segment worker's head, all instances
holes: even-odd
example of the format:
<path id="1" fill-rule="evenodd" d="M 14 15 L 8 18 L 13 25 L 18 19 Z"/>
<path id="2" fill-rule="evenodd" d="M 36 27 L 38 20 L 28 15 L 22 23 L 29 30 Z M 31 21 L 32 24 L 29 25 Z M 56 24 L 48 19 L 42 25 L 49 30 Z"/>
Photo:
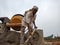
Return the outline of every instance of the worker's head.
<path id="1" fill-rule="evenodd" d="M 34 14 L 38 11 L 38 7 L 37 6 L 33 6 L 32 10 Z"/>

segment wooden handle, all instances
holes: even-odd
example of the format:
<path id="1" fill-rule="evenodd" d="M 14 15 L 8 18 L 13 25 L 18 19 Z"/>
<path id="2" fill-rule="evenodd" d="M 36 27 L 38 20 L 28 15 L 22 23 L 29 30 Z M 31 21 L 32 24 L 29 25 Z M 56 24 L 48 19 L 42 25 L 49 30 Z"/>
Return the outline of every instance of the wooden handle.
<path id="1" fill-rule="evenodd" d="M 26 44 L 33 35 L 36 30 L 37 29 L 34 29 L 30 36 L 28 38 L 25 42 L 24 44 Z"/>

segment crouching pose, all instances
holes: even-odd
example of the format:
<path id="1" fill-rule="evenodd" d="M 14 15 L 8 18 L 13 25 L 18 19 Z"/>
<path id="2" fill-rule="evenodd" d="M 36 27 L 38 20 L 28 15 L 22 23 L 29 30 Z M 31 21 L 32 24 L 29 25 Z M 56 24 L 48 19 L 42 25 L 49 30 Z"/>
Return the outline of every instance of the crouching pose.
<path id="1" fill-rule="evenodd" d="M 22 21 L 22 31 L 21 29 L 22 33 L 22 36 L 23 34 L 21 42 L 22 41 L 23 42 L 24 37 L 23 39 L 24 35 L 24 32 L 26 27 L 28 27 L 29 34 L 31 35 L 31 33 L 33 30 L 33 24 L 35 29 L 36 27 L 37 29 L 36 23 L 35 25 L 36 14 L 38 10 L 38 7 L 37 6 L 33 6 L 33 8 L 25 12 L 24 17 Z M 33 44 L 32 43 L 32 45 L 33 45 Z"/>

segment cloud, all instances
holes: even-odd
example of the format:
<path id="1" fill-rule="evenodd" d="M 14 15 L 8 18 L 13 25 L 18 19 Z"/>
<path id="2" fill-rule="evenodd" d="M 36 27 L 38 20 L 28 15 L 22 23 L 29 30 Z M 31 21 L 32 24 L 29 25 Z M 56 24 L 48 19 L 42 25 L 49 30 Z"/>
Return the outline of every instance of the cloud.
<path id="1" fill-rule="evenodd" d="M 55 34 L 60 34 L 59 31 L 60 33 L 60 23 L 59 25 L 60 21 L 59 18 L 60 20 L 60 0 L 0 0 L 0 17 L 5 17 L 3 16 L 11 18 L 13 15 L 19 13 L 20 14 L 24 14 L 25 11 L 31 8 L 35 5 L 39 7 L 39 9 L 37 13 L 36 26 L 37 24 L 38 28 L 43 29 L 44 33 L 44 36 L 47 36 L 52 34 L 57 35 Z"/>

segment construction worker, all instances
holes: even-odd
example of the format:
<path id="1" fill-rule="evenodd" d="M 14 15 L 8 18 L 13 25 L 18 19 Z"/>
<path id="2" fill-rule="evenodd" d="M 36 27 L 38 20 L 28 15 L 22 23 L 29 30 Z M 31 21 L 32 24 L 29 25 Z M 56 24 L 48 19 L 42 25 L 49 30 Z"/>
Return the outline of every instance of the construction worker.
<path id="1" fill-rule="evenodd" d="M 22 21 L 22 26 L 26 28 L 27 26 L 29 30 L 30 31 L 29 27 L 30 28 L 32 28 L 34 23 L 34 28 L 37 28 L 36 23 L 35 25 L 36 13 L 38 11 L 38 7 L 37 6 L 33 6 L 33 8 L 25 12 L 24 17 Z"/>
<path id="2" fill-rule="evenodd" d="M 22 21 L 22 28 L 21 32 L 22 30 L 22 35 L 25 35 L 24 34 L 25 28 L 28 27 L 29 34 L 31 35 L 31 33 L 33 30 L 33 26 L 34 24 L 34 28 L 38 28 L 37 27 L 35 23 L 36 18 L 36 14 L 38 10 L 38 7 L 37 6 L 33 6 L 33 8 L 25 12 L 24 17 Z M 25 36 L 21 36 L 23 37 Z M 23 42 L 23 39 L 22 40 Z"/>

